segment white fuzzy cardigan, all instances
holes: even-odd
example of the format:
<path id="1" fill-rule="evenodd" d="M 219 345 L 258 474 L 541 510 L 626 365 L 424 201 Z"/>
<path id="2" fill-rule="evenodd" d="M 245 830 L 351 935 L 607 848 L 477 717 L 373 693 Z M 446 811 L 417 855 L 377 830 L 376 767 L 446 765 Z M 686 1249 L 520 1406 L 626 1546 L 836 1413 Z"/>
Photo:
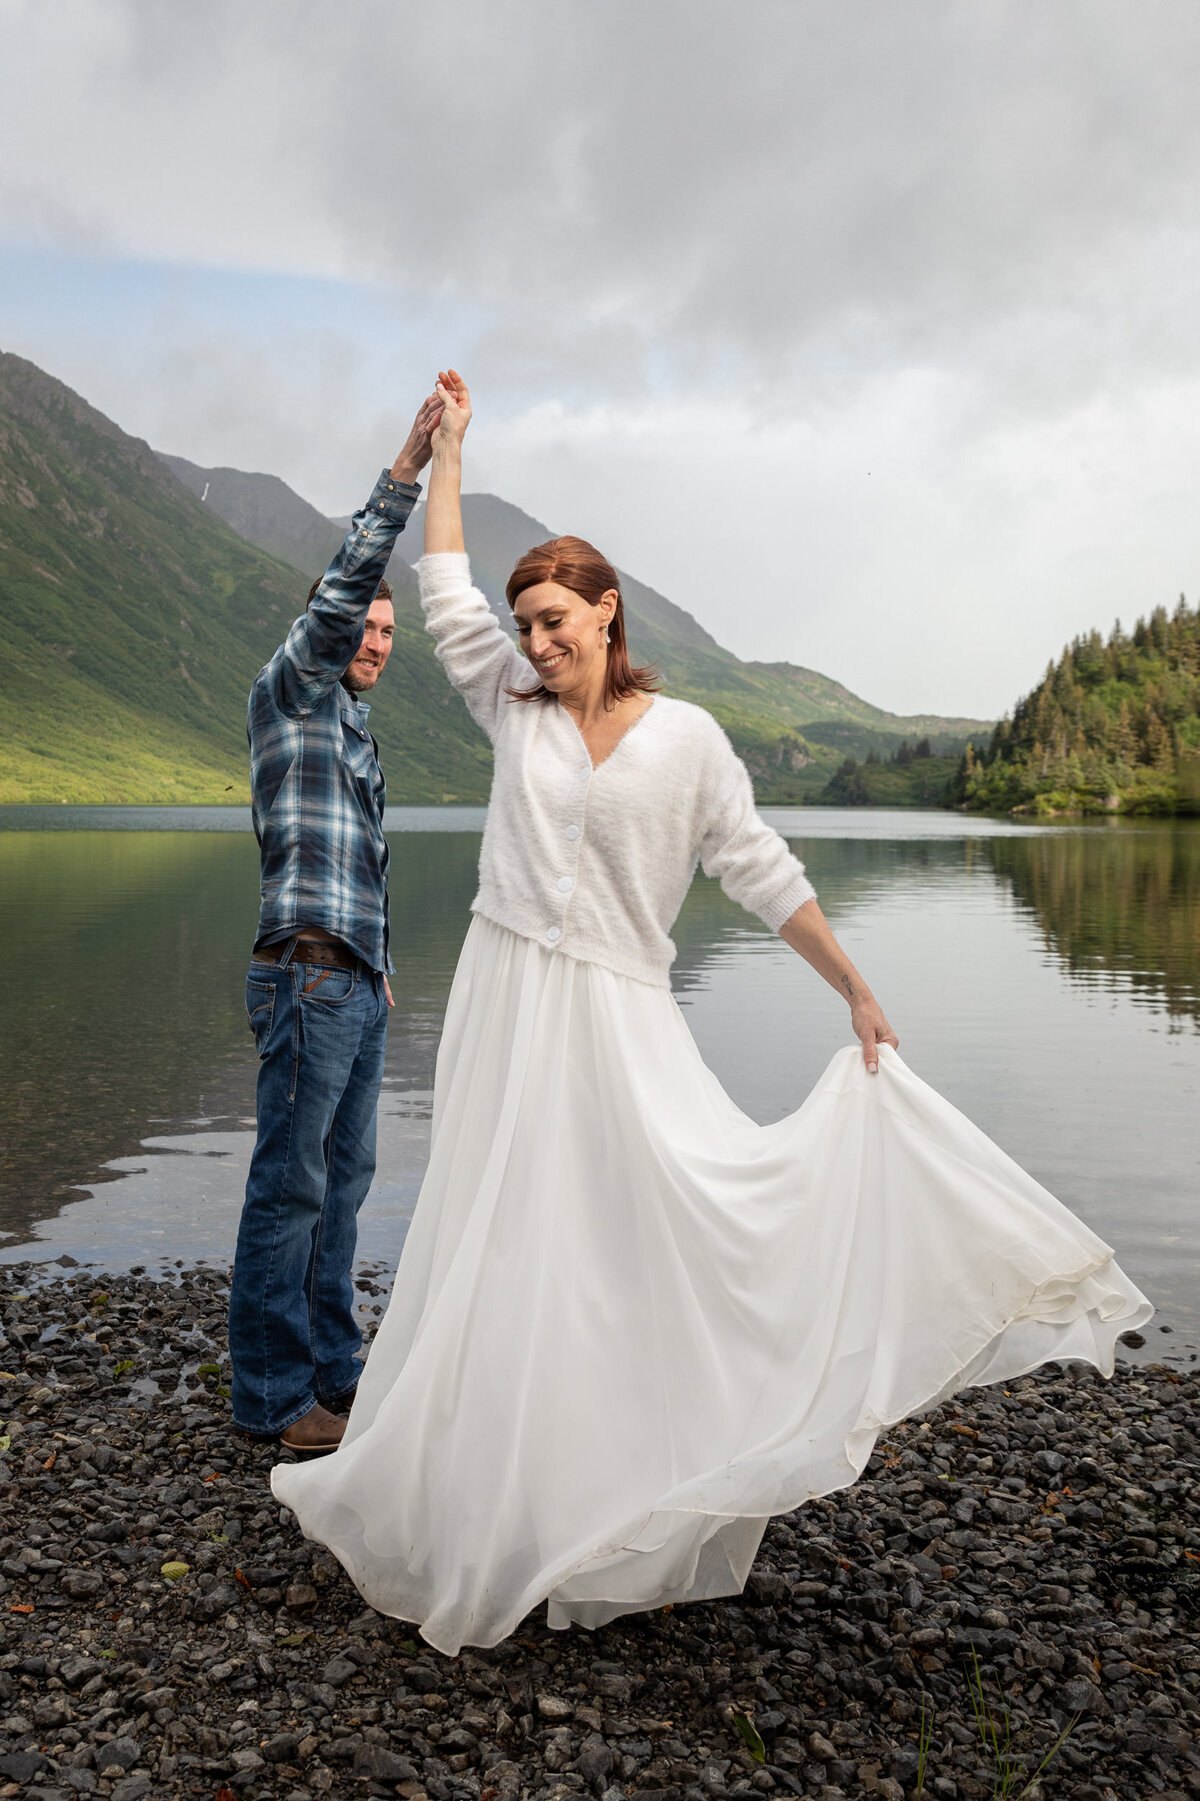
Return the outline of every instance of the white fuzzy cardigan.
<path id="1" fill-rule="evenodd" d="M 675 948 L 669 935 L 699 862 L 730 896 L 776 931 L 815 891 L 783 840 L 757 816 L 749 775 L 713 716 L 695 705 L 659 695 L 596 769 L 571 714 L 555 701 L 515 702 L 504 691 L 537 685 L 532 669 L 471 583 L 467 555 L 429 554 L 417 564 L 422 608 L 448 676 L 495 747 L 494 776 L 480 863 L 480 888 L 471 910 L 550 949 L 659 986 L 667 986 Z"/>

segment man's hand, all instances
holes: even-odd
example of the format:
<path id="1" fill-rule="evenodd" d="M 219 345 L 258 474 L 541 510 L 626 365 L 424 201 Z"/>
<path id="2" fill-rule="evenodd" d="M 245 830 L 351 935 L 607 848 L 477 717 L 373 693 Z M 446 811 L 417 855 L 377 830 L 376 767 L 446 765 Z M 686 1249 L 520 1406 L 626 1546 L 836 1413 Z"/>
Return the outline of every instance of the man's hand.
<path id="1" fill-rule="evenodd" d="M 435 399 L 441 410 L 440 419 L 433 433 L 434 449 L 458 449 L 472 415 L 468 388 L 460 374 L 452 369 L 440 371 L 435 388 Z"/>
<path id="2" fill-rule="evenodd" d="M 390 1008 L 394 1008 L 395 1003 L 387 976 L 385 974 L 383 978 L 383 983 L 387 1005 Z"/>
<path id="3" fill-rule="evenodd" d="M 411 485 L 431 459 L 433 436 L 442 415 L 442 402 L 436 392 L 429 395 L 422 403 L 417 413 L 405 444 L 396 459 L 390 472 L 393 478 Z"/>

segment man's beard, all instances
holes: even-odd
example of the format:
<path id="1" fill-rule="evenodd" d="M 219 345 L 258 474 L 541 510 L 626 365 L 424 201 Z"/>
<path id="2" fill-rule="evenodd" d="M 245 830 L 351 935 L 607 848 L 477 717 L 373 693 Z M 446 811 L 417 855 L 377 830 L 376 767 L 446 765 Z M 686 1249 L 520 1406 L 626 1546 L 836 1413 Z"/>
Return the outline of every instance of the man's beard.
<path id="1" fill-rule="evenodd" d="M 342 685 L 346 687 L 349 692 L 356 693 L 368 690 L 374 686 L 378 679 L 378 670 L 373 670 L 369 678 L 365 678 L 351 667 L 346 670 L 342 678 Z"/>

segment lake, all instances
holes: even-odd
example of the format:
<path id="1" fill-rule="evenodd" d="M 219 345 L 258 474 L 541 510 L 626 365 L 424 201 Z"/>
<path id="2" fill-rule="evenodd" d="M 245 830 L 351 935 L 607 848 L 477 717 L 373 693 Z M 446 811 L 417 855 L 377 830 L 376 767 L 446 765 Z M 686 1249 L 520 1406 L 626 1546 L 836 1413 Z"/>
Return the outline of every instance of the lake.
<path id="1" fill-rule="evenodd" d="M 1200 1322 L 1200 820 L 1026 825 L 949 814 L 800 809 L 766 813 L 803 858 L 833 925 L 890 1015 L 907 1061 L 1109 1241 L 1161 1311 L 1149 1331 L 1154 1356 L 1195 1358 Z M 255 1058 L 243 1008 L 243 977 L 257 912 L 258 858 L 248 813 L 238 809 L 71 808 L 0 808 L 0 1262 L 69 1257 L 102 1268 L 230 1256 L 253 1132 Z M 482 809 L 390 809 L 395 1012 L 389 1032 L 377 1182 L 361 1218 L 363 1260 L 394 1264 L 425 1165 L 434 1059 L 442 1014 L 474 891 Z M 796 1108 L 848 1031 L 845 1005 L 768 931 L 698 876 L 677 925 L 674 989 L 707 1061 L 745 1112 L 764 1122 Z"/>

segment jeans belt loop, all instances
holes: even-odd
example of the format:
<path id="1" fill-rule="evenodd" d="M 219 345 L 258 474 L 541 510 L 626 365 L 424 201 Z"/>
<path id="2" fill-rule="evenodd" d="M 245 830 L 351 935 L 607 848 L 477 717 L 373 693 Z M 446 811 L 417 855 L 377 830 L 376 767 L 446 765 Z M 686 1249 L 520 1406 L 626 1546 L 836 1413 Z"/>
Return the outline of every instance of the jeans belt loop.
<path id="1" fill-rule="evenodd" d="M 278 961 L 278 967 L 282 970 L 288 966 L 300 941 L 297 935 L 288 940 L 283 953 Z"/>

